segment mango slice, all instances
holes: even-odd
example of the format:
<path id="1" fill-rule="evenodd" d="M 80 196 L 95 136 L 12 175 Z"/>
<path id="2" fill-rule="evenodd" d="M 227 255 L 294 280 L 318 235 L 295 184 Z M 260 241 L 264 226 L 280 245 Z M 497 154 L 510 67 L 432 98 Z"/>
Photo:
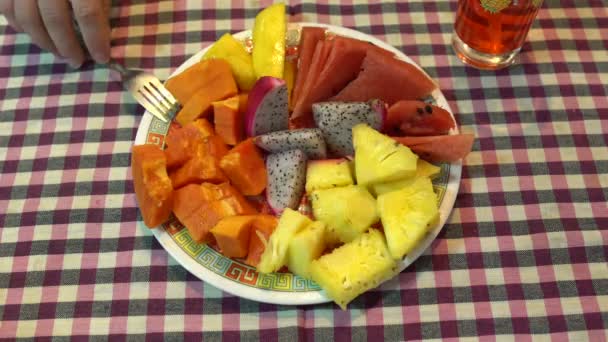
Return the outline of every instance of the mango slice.
<path id="1" fill-rule="evenodd" d="M 285 5 L 282 3 L 278 3 L 264 9 L 256 16 L 253 31 L 253 48 L 252 55 L 254 72 L 258 78 L 264 76 L 270 76 L 278 78 L 283 78 L 285 58 L 285 47 L 286 25 Z"/>
<path id="2" fill-rule="evenodd" d="M 255 74 L 253 70 L 252 57 L 246 50 L 243 44 L 231 35 L 226 33 L 206 52 L 202 58 L 202 60 L 211 59 L 223 59 L 227 61 L 230 66 L 238 86 L 240 90 L 246 91 L 251 89 L 256 80 Z"/>

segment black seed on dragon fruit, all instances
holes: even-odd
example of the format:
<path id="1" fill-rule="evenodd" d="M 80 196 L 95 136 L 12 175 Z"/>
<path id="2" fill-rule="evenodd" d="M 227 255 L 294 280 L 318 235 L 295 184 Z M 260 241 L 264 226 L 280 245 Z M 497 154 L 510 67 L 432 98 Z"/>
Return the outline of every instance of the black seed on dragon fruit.
<path id="1" fill-rule="evenodd" d="M 280 214 L 285 208 L 297 209 L 299 205 L 305 189 L 307 156 L 305 152 L 301 150 L 290 150 L 282 152 L 269 154 L 266 160 L 267 176 L 267 184 L 266 195 L 268 204 L 276 214 Z"/>
<path id="2" fill-rule="evenodd" d="M 381 131 L 383 127 L 386 116 L 387 110 L 385 103 L 379 100 L 371 100 L 367 102 L 326 102 L 316 103 L 312 105 L 314 119 L 316 124 L 321 130 L 328 148 L 332 153 L 338 156 L 349 156 L 354 154 L 354 149 L 352 139 L 352 127 L 360 123 L 365 123 L 376 130 Z"/>
<path id="3" fill-rule="evenodd" d="M 328 156 L 325 142 L 322 131 L 317 128 L 306 129 L 301 129 L 278 131 L 269 133 L 255 137 L 254 141 L 257 146 L 271 153 L 283 152 L 290 150 L 299 149 L 306 153 L 308 159 L 324 159 Z"/>

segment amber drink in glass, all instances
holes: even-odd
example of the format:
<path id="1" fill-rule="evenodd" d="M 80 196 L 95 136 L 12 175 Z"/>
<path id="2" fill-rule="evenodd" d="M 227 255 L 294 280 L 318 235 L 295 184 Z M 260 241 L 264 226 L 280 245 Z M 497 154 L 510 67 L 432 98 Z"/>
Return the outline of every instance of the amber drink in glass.
<path id="1" fill-rule="evenodd" d="M 459 0 L 452 40 L 453 47 L 458 57 L 465 63 L 480 69 L 486 69 L 493 70 L 503 68 L 512 64 L 516 56 L 521 49 L 534 19 L 542 3 L 542 0 Z"/>

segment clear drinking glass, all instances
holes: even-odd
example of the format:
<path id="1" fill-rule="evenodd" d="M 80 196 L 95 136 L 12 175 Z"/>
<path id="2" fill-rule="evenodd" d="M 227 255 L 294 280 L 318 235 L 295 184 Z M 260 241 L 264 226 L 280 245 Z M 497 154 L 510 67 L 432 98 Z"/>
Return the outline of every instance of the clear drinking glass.
<path id="1" fill-rule="evenodd" d="M 459 0 L 452 40 L 453 47 L 458 57 L 465 63 L 480 69 L 494 70 L 503 68 L 512 64 L 516 56 L 521 49 L 532 23 L 538 12 L 543 0 Z"/>

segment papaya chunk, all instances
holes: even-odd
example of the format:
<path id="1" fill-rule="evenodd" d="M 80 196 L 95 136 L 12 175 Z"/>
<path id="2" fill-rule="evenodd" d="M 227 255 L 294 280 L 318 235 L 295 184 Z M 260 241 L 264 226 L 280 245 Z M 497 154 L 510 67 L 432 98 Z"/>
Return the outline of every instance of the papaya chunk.
<path id="1" fill-rule="evenodd" d="M 209 113 L 213 102 L 221 100 L 235 95 L 239 92 L 229 64 L 225 61 L 221 59 L 210 59 L 199 62 L 202 71 L 185 78 L 181 78 L 175 81 L 169 82 L 173 79 L 179 77 L 179 75 L 168 80 L 167 83 L 172 85 L 170 91 L 175 94 L 181 91 L 175 90 L 182 86 L 191 89 L 191 85 L 185 85 L 189 82 L 196 83 L 198 87 L 195 92 L 190 95 L 187 100 L 183 101 L 177 97 L 183 105 L 182 109 L 178 113 L 175 120 L 183 126 Z"/>
<path id="2" fill-rule="evenodd" d="M 264 251 L 271 234 L 274 232 L 278 223 L 278 219 L 273 215 L 257 215 L 251 226 L 247 258 L 244 263 L 254 267 L 258 265 L 260 258 Z"/>
<path id="3" fill-rule="evenodd" d="M 235 145 L 242 141 L 245 135 L 244 118 L 240 109 L 240 101 L 239 96 L 235 96 L 223 101 L 213 102 L 214 122 L 217 133 L 224 141 L 227 145 Z"/>
<path id="4" fill-rule="evenodd" d="M 144 145 L 138 145 L 133 147 L 131 164 L 136 198 L 140 208 L 145 225 L 151 228 L 153 228 L 161 224 L 169 218 L 173 203 L 173 188 L 166 170 L 166 160 L 162 150 L 156 145 L 146 144 Z"/>
<path id="5" fill-rule="evenodd" d="M 170 172 L 169 175 L 173 183 L 173 188 L 179 188 L 187 184 L 207 182 L 220 183 L 228 181 L 228 179 L 222 171 L 219 165 L 219 162 L 223 156 L 227 154 L 228 150 L 226 146 L 218 135 L 203 138 L 201 142 L 195 146 L 194 155 L 182 166 L 175 170 Z"/>
<path id="6" fill-rule="evenodd" d="M 216 134 L 213 127 L 206 119 L 199 119 L 182 127 L 170 129 L 165 140 L 167 146 L 164 151 L 167 162 L 167 167 L 170 169 L 184 164 L 194 155 L 198 145 L 202 142 L 205 137 L 209 137 Z"/>
<path id="7" fill-rule="evenodd" d="M 206 183 L 200 184 L 189 184 L 175 191 L 175 200 L 173 206 L 173 212 L 180 222 L 185 225 L 194 241 L 198 243 L 209 241 L 212 236 L 208 234 L 212 228 L 223 218 L 237 215 L 249 215 L 256 214 L 256 211 L 238 191 L 227 183 L 218 185 Z"/>
<path id="8" fill-rule="evenodd" d="M 228 177 L 233 185 L 245 195 L 250 196 L 260 195 L 266 187 L 267 183 L 267 173 L 264 160 L 261 153 L 253 141 L 253 139 L 249 139 L 242 142 L 227 153 L 220 161 L 220 166 L 223 171 Z"/>
<path id="9" fill-rule="evenodd" d="M 247 256 L 250 236 L 250 228 L 256 216 L 231 216 L 221 219 L 211 231 L 223 255 L 232 258 L 243 258 Z"/>

